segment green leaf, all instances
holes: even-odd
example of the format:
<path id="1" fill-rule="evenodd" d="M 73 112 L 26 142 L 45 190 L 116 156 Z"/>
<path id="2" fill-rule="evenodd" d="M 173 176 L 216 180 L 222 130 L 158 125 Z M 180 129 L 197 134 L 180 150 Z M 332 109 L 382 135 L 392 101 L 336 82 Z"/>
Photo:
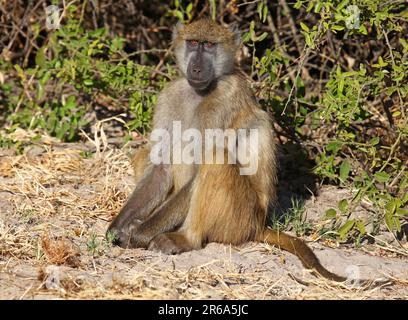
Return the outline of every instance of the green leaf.
<path id="1" fill-rule="evenodd" d="M 84 84 L 87 86 L 92 86 L 93 84 L 93 83 L 92 79 L 86 79 L 85 81 L 84 79 Z"/>
<path id="2" fill-rule="evenodd" d="M 64 105 L 68 110 L 72 109 L 76 107 L 76 100 L 75 96 L 69 96 L 66 101 Z"/>
<path id="3" fill-rule="evenodd" d="M 379 59 L 379 63 L 381 67 L 384 67 L 388 65 L 388 63 L 384 62 L 383 58 L 380 56 Z"/>
<path id="4" fill-rule="evenodd" d="M 269 11 L 267 6 L 265 5 L 264 4 L 263 11 L 263 17 L 262 22 L 264 23 L 266 21 L 268 14 Z"/>
<path id="5" fill-rule="evenodd" d="M 339 210 L 343 213 L 346 213 L 348 208 L 348 201 L 345 199 L 341 199 L 343 200 L 339 201 L 338 206 Z"/>
<path id="6" fill-rule="evenodd" d="M 339 79 L 338 86 L 338 93 L 341 94 L 343 93 L 344 83 L 344 79 L 343 77 Z"/>
<path id="7" fill-rule="evenodd" d="M 306 10 L 306 12 L 310 12 L 313 8 L 314 4 L 313 1 L 310 1 Z"/>
<path id="8" fill-rule="evenodd" d="M 405 39 L 401 37 L 399 40 L 399 41 L 403 47 L 403 53 L 407 53 L 408 51 L 408 43 Z"/>
<path id="9" fill-rule="evenodd" d="M 388 228 L 391 232 L 395 230 L 394 221 L 394 217 L 391 215 L 387 213 L 385 215 L 385 221 Z"/>
<path id="10" fill-rule="evenodd" d="M 310 30 L 308 26 L 306 24 L 302 22 L 300 22 L 300 25 L 302 29 L 303 30 L 307 32 L 311 31 Z"/>
<path id="11" fill-rule="evenodd" d="M 45 66 L 46 57 L 45 56 L 45 47 L 41 47 L 38 51 L 35 58 L 35 62 L 39 67 L 44 68 Z"/>
<path id="12" fill-rule="evenodd" d="M 193 3 L 189 3 L 189 4 L 186 9 L 186 13 L 188 14 L 192 11 L 193 7 Z"/>
<path id="13" fill-rule="evenodd" d="M 293 5 L 295 6 L 292 6 L 296 9 L 300 9 L 303 3 L 303 1 L 299 0 Z"/>
<path id="14" fill-rule="evenodd" d="M 17 72 L 19 77 L 24 81 L 26 81 L 26 76 L 22 68 L 17 64 L 15 64 L 14 67 Z"/>
<path id="15" fill-rule="evenodd" d="M 339 31 L 344 30 L 345 27 L 344 26 L 336 25 L 332 25 L 331 28 L 332 30 Z"/>
<path id="16" fill-rule="evenodd" d="M 386 205 L 385 208 L 388 214 L 393 215 L 395 213 L 397 206 L 397 201 L 396 203 L 395 199 L 390 200 Z"/>
<path id="17" fill-rule="evenodd" d="M 256 36 L 254 28 L 255 30 L 255 23 L 253 19 L 250 24 L 250 31 L 249 29 L 251 40 L 254 42 L 256 42 Z"/>
<path id="18" fill-rule="evenodd" d="M 125 40 L 119 37 L 115 37 L 112 41 L 111 44 L 111 48 L 112 52 L 116 52 L 122 49 L 123 49 L 124 41 Z"/>
<path id="19" fill-rule="evenodd" d="M 399 207 L 396 211 L 396 215 L 401 216 L 403 216 L 408 215 L 408 209 L 400 208 Z"/>
<path id="20" fill-rule="evenodd" d="M 335 141 L 337 140 L 329 142 L 327 146 L 327 150 L 332 152 L 333 154 L 337 154 L 338 150 L 339 151 L 343 144 L 341 141 Z"/>
<path id="21" fill-rule="evenodd" d="M 343 0 L 339 5 L 338 3 L 336 10 L 337 8 L 337 12 L 338 11 L 345 7 L 349 2 L 349 0 Z"/>
<path id="22" fill-rule="evenodd" d="M 306 44 L 310 47 L 312 47 L 312 42 L 309 34 L 308 33 L 304 33 L 305 39 Z"/>
<path id="23" fill-rule="evenodd" d="M 341 165 L 340 168 L 340 180 L 344 182 L 348 178 L 350 170 L 350 165 L 348 161 L 349 160 L 344 160 Z"/>
<path id="24" fill-rule="evenodd" d="M 350 220 L 346 222 L 345 223 L 342 227 L 339 228 L 338 232 L 341 239 L 344 240 L 349 231 L 354 227 L 355 221 L 356 220 Z"/>
<path id="25" fill-rule="evenodd" d="M 337 213 L 335 209 L 332 208 L 327 210 L 326 209 L 325 216 L 327 219 L 332 219 L 336 217 L 337 215 Z"/>
<path id="26" fill-rule="evenodd" d="M 399 219 L 395 217 L 394 218 L 394 225 L 397 232 L 401 232 L 401 223 Z"/>
<path id="27" fill-rule="evenodd" d="M 257 11 L 258 15 L 260 20 L 262 20 L 262 12 L 263 4 L 261 1 L 259 4 L 258 2 Z"/>
<path id="28" fill-rule="evenodd" d="M 382 183 L 387 183 L 389 181 L 390 177 L 390 175 L 385 172 L 378 172 L 374 174 L 375 177 L 377 181 L 381 182 Z"/>
<path id="29" fill-rule="evenodd" d="M 364 24 L 361 24 L 359 28 L 359 32 L 364 35 L 367 35 L 368 33 L 368 32 Z"/>
<path id="30" fill-rule="evenodd" d="M 380 141 L 380 138 L 379 137 L 376 137 L 372 138 L 369 142 L 369 144 L 373 146 L 377 145 Z"/>
<path id="31" fill-rule="evenodd" d="M 256 41 L 261 42 L 259 41 L 263 41 L 268 35 L 267 31 L 266 33 L 265 31 L 261 36 L 257 37 Z"/>
<path id="32" fill-rule="evenodd" d="M 402 201 L 405 205 L 406 202 L 408 202 L 408 192 L 405 192 L 403 198 L 402 196 Z"/>
<path id="33" fill-rule="evenodd" d="M 38 82 L 37 98 L 37 100 L 41 100 L 43 98 L 44 94 L 45 90 L 44 92 L 44 85 L 40 82 Z"/>
<path id="34" fill-rule="evenodd" d="M 356 227 L 362 235 L 366 234 L 365 224 L 361 221 L 357 221 L 355 227 L 356 225 Z"/>
<path id="35" fill-rule="evenodd" d="M 377 68 L 381 68 L 387 66 L 388 64 L 388 63 L 384 61 L 382 57 L 380 56 L 378 60 L 378 63 L 377 64 L 373 64 L 373 67 Z"/>
<path id="36" fill-rule="evenodd" d="M 315 6 L 314 11 L 315 13 L 319 13 L 322 7 L 322 2 L 318 1 Z"/>
<path id="37" fill-rule="evenodd" d="M 176 9 L 175 14 L 179 21 L 184 22 L 184 16 L 182 12 L 178 10 L 177 11 Z"/>

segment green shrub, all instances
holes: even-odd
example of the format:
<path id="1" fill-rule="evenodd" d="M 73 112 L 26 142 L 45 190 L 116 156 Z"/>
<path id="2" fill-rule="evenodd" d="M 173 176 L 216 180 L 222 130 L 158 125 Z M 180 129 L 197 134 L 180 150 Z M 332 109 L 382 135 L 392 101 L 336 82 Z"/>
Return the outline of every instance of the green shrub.
<path id="1" fill-rule="evenodd" d="M 265 95 L 274 109 L 278 119 L 282 117 L 293 126 L 296 139 L 308 141 L 302 134 L 305 123 L 314 133 L 313 137 L 320 143 L 319 152 L 312 151 L 317 164 L 314 170 L 323 180 L 352 188 L 355 192 L 354 198 L 349 202 L 344 198 L 337 206 L 327 210 L 326 215 L 341 241 L 364 237 L 367 233 L 376 234 L 382 221 L 391 232 L 401 232 L 401 218 L 408 214 L 407 205 L 408 196 L 407 187 L 408 176 L 406 170 L 408 158 L 406 150 L 407 136 L 408 50 L 407 42 L 401 35 L 407 31 L 406 16 L 407 4 L 378 1 L 334 1 L 307 0 L 296 2 L 292 8 L 303 12 L 306 19 L 298 24 L 299 29 L 304 38 L 305 48 L 300 54 L 298 69 L 295 80 L 277 76 L 277 65 L 284 63 L 287 67 L 289 54 L 282 48 L 268 49 L 261 59 L 254 58 L 255 68 L 266 90 Z M 326 42 L 329 37 L 340 37 L 344 43 L 352 42 L 362 45 L 372 38 L 382 50 L 375 61 L 364 60 L 340 47 L 337 56 L 350 55 L 350 59 L 360 60 L 359 64 L 350 67 L 335 62 L 321 91 L 311 95 L 307 93 L 300 71 L 303 67 L 302 63 L 311 56 L 318 54 L 327 48 Z M 374 205 L 374 214 L 365 220 L 351 219 L 350 215 L 362 200 L 367 200 Z M 353 12 L 349 5 L 356 5 L 360 12 L 359 23 L 350 28 L 346 27 Z M 285 100 L 270 95 L 268 91 L 272 85 L 289 93 L 289 98 Z M 382 106 L 382 99 L 388 99 L 392 106 Z M 261 78 L 265 73 L 270 76 L 265 79 Z M 316 23 L 308 25 L 308 19 Z"/>
<path id="2" fill-rule="evenodd" d="M 124 39 L 110 36 L 104 28 L 85 30 L 74 16 L 78 9 L 75 5 L 70 5 L 67 9 L 66 23 L 52 33 L 46 42 L 36 53 L 34 66 L 23 69 L 19 64 L 11 65 L 0 60 L 0 73 L 15 73 L 17 77 L 12 77 L 5 83 L 1 85 L 5 98 L 3 103 L 8 111 L 7 122 L 12 129 L 15 125 L 29 129 L 41 129 L 53 136 L 65 141 L 74 141 L 79 139 L 80 130 L 85 129 L 97 116 L 93 111 L 98 108 L 108 109 L 113 107 L 117 109 L 116 113 L 129 113 L 127 130 L 139 130 L 143 132 L 148 130 L 151 118 L 152 107 L 156 100 L 156 93 L 165 83 L 166 78 L 160 75 L 154 83 L 150 78 L 152 67 L 139 65 L 131 61 L 123 49 Z M 169 74 L 173 73 L 169 68 Z"/>

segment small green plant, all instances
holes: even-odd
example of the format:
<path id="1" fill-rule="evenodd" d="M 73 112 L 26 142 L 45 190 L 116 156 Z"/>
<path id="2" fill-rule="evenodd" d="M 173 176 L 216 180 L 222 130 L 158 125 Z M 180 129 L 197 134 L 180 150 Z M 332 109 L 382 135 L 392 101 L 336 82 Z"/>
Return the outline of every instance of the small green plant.
<path id="1" fill-rule="evenodd" d="M 93 157 L 94 153 L 92 151 L 84 150 L 86 151 L 81 151 L 80 154 L 82 158 L 88 159 Z"/>
<path id="2" fill-rule="evenodd" d="M 332 208 L 326 210 L 325 215 L 325 219 L 328 220 L 329 227 L 326 225 L 323 229 L 325 231 L 320 234 L 327 234 L 331 237 L 337 238 L 341 242 L 348 242 L 353 239 L 354 239 L 356 243 L 360 243 L 362 238 L 367 234 L 366 228 L 366 224 L 360 219 L 350 219 L 348 213 L 347 204 L 347 200 L 341 200 L 338 205 L 339 210 Z M 327 233 L 328 230 L 331 230 L 331 232 Z"/>
<path id="3" fill-rule="evenodd" d="M 187 5 L 186 1 L 180 0 L 174 0 L 173 3 L 174 9 L 169 10 L 169 14 L 176 17 L 180 22 L 187 23 L 191 21 L 192 19 L 192 15 L 193 3 L 189 2 Z"/>
<path id="4" fill-rule="evenodd" d="M 297 236 L 302 236 L 308 234 L 312 229 L 311 223 L 307 221 L 305 213 L 305 208 L 300 199 L 292 198 L 291 201 L 291 208 L 289 209 L 279 217 L 275 215 L 272 216 L 270 223 L 273 229 L 280 230 L 293 230 Z"/>
<path id="5" fill-rule="evenodd" d="M 108 246 L 112 246 L 115 241 L 117 238 L 117 236 L 115 232 L 110 230 L 106 233 L 106 244 L 107 242 Z"/>
<path id="6" fill-rule="evenodd" d="M 301 201 L 297 199 L 292 199 L 292 204 L 291 213 L 293 217 L 292 220 L 293 229 L 297 236 L 301 236 L 309 233 L 312 229 L 311 223 L 307 221 L 307 218 L 305 214 L 305 208 Z"/>
<path id="7" fill-rule="evenodd" d="M 13 147 L 19 153 L 21 153 L 23 148 L 22 143 L 21 141 L 15 141 L 11 139 L 5 134 L 0 132 L 0 148 L 9 148 Z"/>
<path id="8" fill-rule="evenodd" d="M 96 234 L 92 232 L 89 237 L 88 241 L 87 242 L 87 250 L 93 255 L 97 254 L 98 253 L 98 249 L 99 243 L 97 239 L 97 235 Z"/>

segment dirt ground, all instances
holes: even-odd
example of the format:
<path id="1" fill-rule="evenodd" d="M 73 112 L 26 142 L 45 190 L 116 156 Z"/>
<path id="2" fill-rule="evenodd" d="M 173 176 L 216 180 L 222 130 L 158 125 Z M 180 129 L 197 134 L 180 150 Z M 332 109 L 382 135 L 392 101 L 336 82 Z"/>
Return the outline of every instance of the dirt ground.
<path id="1" fill-rule="evenodd" d="M 358 249 L 351 245 L 338 245 L 332 242 L 315 239 L 310 245 L 327 268 L 339 274 L 371 279 L 390 278 L 395 281 L 392 285 L 363 287 L 333 283 L 313 276 L 303 269 L 300 262 L 295 256 L 264 244 L 249 243 L 240 247 L 211 243 L 201 250 L 170 256 L 141 249 L 123 249 L 111 246 L 104 237 L 107 226 L 119 210 L 134 185 L 128 155 L 129 149 L 109 148 L 104 142 L 96 141 L 85 144 L 59 144 L 51 140 L 39 142 L 28 147 L 23 155 L 16 155 L 13 151 L 0 149 L 0 299 L 197 299 L 408 299 L 408 246 L 406 242 L 397 242 L 391 234 L 382 231 L 378 240 L 372 244 L 365 243 Z M 324 210 L 347 195 L 347 191 L 331 186 L 323 186 L 318 196 L 312 196 L 305 203 L 307 217 L 315 224 L 321 223 Z M 370 209 L 359 207 L 356 214 L 364 214 Z"/>

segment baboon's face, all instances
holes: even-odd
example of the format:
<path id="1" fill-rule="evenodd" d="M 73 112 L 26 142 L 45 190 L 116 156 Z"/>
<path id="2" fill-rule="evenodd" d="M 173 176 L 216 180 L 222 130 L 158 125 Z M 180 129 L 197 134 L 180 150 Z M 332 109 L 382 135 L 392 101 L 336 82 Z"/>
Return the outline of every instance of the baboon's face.
<path id="1" fill-rule="evenodd" d="M 214 80 L 224 75 L 232 73 L 234 69 L 234 60 L 236 51 L 240 43 L 240 38 L 238 33 L 226 27 L 220 25 L 210 20 L 202 19 L 188 25 L 178 24 L 175 28 L 173 34 L 173 41 L 175 54 L 178 65 L 183 75 L 187 80 L 191 87 L 198 91 L 206 90 Z"/>
<path id="2" fill-rule="evenodd" d="M 186 52 L 185 52 L 187 64 L 186 77 L 189 83 L 194 89 L 199 90 L 204 90 L 208 88 L 208 87 L 215 78 L 215 74 L 214 61 L 216 61 L 217 48 L 217 44 L 213 42 L 205 41 L 201 41 L 194 39 L 190 39 L 186 41 L 185 49 L 186 47 Z"/>

